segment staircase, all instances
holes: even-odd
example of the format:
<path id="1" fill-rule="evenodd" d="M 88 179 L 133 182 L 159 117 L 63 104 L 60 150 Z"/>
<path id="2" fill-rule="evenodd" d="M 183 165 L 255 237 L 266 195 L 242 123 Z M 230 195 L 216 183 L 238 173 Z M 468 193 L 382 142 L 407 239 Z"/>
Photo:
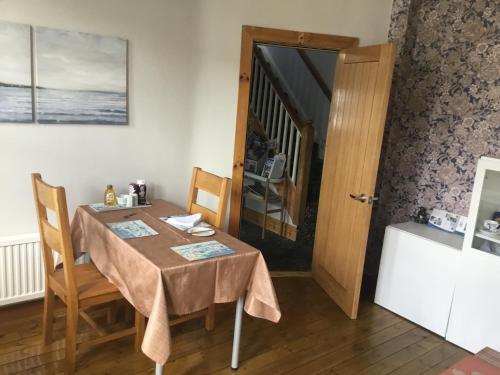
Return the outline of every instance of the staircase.
<path id="1" fill-rule="evenodd" d="M 276 151 L 287 155 L 286 168 L 287 188 L 276 186 L 282 196 L 286 191 L 285 208 L 294 225 L 302 224 L 306 203 L 313 141 L 314 137 L 314 130 L 310 121 L 303 120 L 292 104 L 288 96 L 268 63 L 259 47 L 254 47 L 253 78 L 251 88 L 249 121 L 257 122 L 268 141 L 274 141 L 276 145 Z"/>

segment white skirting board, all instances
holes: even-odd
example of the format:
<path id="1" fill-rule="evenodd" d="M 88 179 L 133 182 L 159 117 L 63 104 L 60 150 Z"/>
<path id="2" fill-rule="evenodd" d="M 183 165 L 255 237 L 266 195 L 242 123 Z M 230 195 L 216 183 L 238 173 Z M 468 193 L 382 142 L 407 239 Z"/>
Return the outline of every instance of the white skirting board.
<path id="1" fill-rule="evenodd" d="M 5 237 L 0 238 L 0 306 L 42 298 L 44 295 L 44 288 L 45 284 L 43 259 L 41 255 L 39 237 L 40 236 L 36 233 L 17 236 Z M 77 260 L 77 263 L 88 262 L 88 257 Z"/>

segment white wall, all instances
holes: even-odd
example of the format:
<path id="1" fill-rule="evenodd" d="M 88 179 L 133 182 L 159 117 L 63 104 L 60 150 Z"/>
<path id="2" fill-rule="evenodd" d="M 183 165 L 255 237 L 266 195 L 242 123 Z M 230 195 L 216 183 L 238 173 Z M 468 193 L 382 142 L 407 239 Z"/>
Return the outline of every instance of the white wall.
<path id="1" fill-rule="evenodd" d="M 129 38 L 130 88 L 130 126 L 74 125 L 0 124 L 0 237 L 37 231 L 30 182 L 30 172 L 38 171 L 50 183 L 65 186 L 71 213 L 77 205 L 101 200 L 106 184 L 111 183 L 119 190 L 125 190 L 131 180 L 144 177 L 156 195 L 166 197 L 180 203 L 184 202 L 191 172 L 183 155 L 190 138 L 188 129 L 191 122 L 189 106 L 195 85 L 193 71 L 196 46 L 197 22 L 192 21 L 195 13 L 191 3 L 180 0 L 164 2 L 159 1 L 87 0 L 9 0 L 0 2 L 0 19 L 37 25 Z M 192 26 L 194 35 L 178 33 L 188 25 Z"/>
<path id="2" fill-rule="evenodd" d="M 223 175 L 231 176 L 238 79 L 241 24 L 360 36 L 363 45 L 386 41 L 392 0 L 334 0 L 291 0 L 286 2 L 275 0 L 240 1 L 230 0 L 141 0 L 0 0 L 0 19 L 4 20 L 129 38 L 130 80 L 130 125 L 126 127 L 101 126 L 0 124 L 0 237 L 36 231 L 36 226 L 29 175 L 33 171 L 39 171 L 50 183 L 66 186 L 71 213 L 76 205 L 101 200 L 106 183 L 112 183 L 122 191 L 132 179 L 145 177 L 157 197 L 163 197 L 180 204 L 185 203 L 191 170 L 194 164 Z"/>

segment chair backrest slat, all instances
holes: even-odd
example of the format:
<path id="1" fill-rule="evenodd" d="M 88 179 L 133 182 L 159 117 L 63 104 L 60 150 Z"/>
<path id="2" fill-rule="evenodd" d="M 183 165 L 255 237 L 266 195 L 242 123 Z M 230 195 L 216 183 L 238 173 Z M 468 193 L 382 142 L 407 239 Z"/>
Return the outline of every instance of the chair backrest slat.
<path id="1" fill-rule="evenodd" d="M 41 179 L 36 181 L 36 186 L 37 190 L 38 200 L 42 206 L 53 211 L 56 211 L 57 205 L 57 191 L 52 187 L 41 180 Z"/>
<path id="2" fill-rule="evenodd" d="M 57 228 L 53 227 L 46 219 L 40 219 L 40 223 L 42 235 L 41 235 L 46 245 L 51 249 L 57 252 L 62 255 L 62 246 L 60 233 Z"/>
<path id="3" fill-rule="evenodd" d="M 217 220 L 217 212 L 215 212 L 206 207 L 200 205 L 194 202 L 191 206 L 191 213 L 201 213 L 204 221 L 213 225 L 216 225 L 214 224 Z"/>
<path id="4" fill-rule="evenodd" d="M 196 175 L 195 184 L 195 188 L 203 190 L 208 192 L 216 196 L 219 196 L 223 179 L 217 176 L 207 172 L 199 170 Z"/>
<path id="5" fill-rule="evenodd" d="M 41 244 L 47 280 L 53 276 L 54 269 L 52 249 L 60 254 L 62 259 L 66 290 L 66 298 L 77 298 L 77 293 L 76 282 L 74 278 L 74 258 L 67 207 L 65 191 L 63 187 L 56 187 L 49 185 L 42 180 L 41 175 L 37 173 L 31 174 L 32 180 L 33 191 L 39 226 Z M 57 222 L 57 228 L 50 223 L 47 218 L 47 209 L 52 210 L 55 214 Z"/>
<path id="6" fill-rule="evenodd" d="M 220 229 L 223 229 L 225 221 L 225 217 L 227 209 L 227 205 L 229 193 L 229 188 L 231 180 L 228 178 L 223 178 L 202 170 L 198 167 L 194 167 L 192 177 L 190 190 L 188 199 L 187 210 L 190 213 L 201 213 L 203 216 L 203 220 Z M 217 213 L 197 203 L 198 193 L 198 189 L 212 194 L 219 198 Z"/>

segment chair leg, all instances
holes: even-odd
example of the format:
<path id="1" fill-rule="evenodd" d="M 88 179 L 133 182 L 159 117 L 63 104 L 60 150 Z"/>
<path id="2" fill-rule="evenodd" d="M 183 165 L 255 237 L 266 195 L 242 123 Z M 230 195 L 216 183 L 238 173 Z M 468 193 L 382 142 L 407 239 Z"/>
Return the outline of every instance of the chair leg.
<path id="1" fill-rule="evenodd" d="M 108 307 L 106 311 L 106 316 L 107 324 L 110 325 L 116 323 L 117 319 L 118 301 L 112 301 Z"/>
<path id="2" fill-rule="evenodd" d="M 138 353 L 141 349 L 141 347 L 144 336 L 145 328 L 145 316 L 141 314 L 138 310 L 135 310 L 135 325 L 136 329 L 135 344 L 135 349 Z"/>
<path id="3" fill-rule="evenodd" d="M 131 305 L 128 303 L 126 303 L 124 307 L 124 320 L 126 323 L 130 323 L 135 324 L 134 321 L 134 316 L 135 308 Z"/>
<path id="4" fill-rule="evenodd" d="M 66 373 L 70 374 L 75 371 L 76 363 L 76 353 L 77 345 L 76 341 L 78 322 L 78 318 L 79 314 L 77 305 L 68 304 L 67 308 L 66 325 L 66 354 L 65 361 Z"/>
<path id="5" fill-rule="evenodd" d="M 46 287 L 45 292 L 44 306 L 43 321 L 43 329 L 42 327 L 43 335 L 42 333 L 44 345 L 49 345 L 52 343 L 53 321 L 54 302 L 55 298 L 54 292 L 50 288 Z"/>
<path id="6" fill-rule="evenodd" d="M 208 308 L 208 310 L 205 319 L 205 327 L 207 331 L 211 331 L 214 329 L 215 325 L 215 304 L 211 304 Z"/>

